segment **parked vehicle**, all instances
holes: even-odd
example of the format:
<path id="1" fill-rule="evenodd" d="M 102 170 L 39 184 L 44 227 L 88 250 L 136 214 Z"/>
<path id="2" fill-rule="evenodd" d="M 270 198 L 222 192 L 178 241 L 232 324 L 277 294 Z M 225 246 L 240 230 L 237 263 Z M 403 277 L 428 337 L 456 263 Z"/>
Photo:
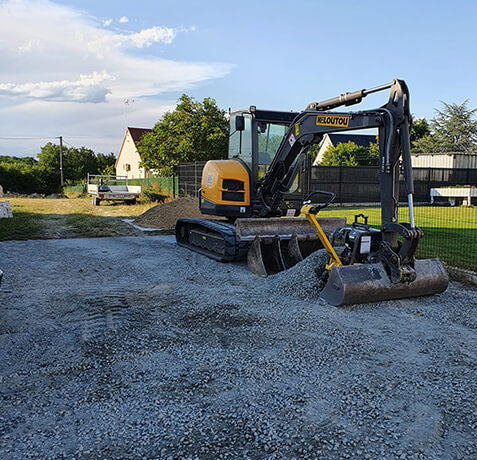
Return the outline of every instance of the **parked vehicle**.
<path id="1" fill-rule="evenodd" d="M 142 190 L 141 186 L 133 185 L 128 185 L 128 178 L 124 176 L 96 175 L 87 175 L 87 192 L 91 195 L 93 207 L 100 205 L 101 201 L 123 201 L 127 204 L 135 204 L 137 199 L 141 198 L 142 194 Z"/>

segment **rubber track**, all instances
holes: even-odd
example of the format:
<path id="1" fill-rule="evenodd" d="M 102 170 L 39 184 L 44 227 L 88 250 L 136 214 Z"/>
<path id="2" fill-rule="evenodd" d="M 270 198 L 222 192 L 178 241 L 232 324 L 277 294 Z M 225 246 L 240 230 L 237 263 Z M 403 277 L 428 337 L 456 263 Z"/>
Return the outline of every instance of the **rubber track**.
<path id="1" fill-rule="evenodd" d="M 176 241 L 178 245 L 202 254 L 219 261 L 226 262 L 242 259 L 246 256 L 249 244 L 245 242 L 237 242 L 236 237 L 235 226 L 227 222 L 207 219 L 189 218 L 182 218 L 177 220 L 175 229 Z M 190 243 L 187 235 L 187 240 L 182 239 L 180 229 L 183 227 L 193 228 L 206 231 L 222 238 L 224 245 L 223 253 L 218 253 L 212 250 L 197 246 Z"/>

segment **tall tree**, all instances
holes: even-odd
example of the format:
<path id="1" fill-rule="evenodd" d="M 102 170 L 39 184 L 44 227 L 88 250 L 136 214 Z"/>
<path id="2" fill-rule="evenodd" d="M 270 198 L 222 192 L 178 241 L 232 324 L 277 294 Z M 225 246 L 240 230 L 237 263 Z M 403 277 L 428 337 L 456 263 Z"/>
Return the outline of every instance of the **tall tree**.
<path id="1" fill-rule="evenodd" d="M 413 143 L 413 152 L 418 153 L 450 153 L 454 152 L 467 153 L 473 153 L 477 152 L 477 120 L 474 119 L 474 115 L 477 109 L 469 109 L 467 106 L 469 100 L 465 100 L 462 104 L 450 104 L 442 102 L 443 107 L 442 110 L 435 109 L 437 114 L 431 121 L 431 133 L 424 136 Z"/>
<path id="2" fill-rule="evenodd" d="M 192 97 L 182 94 L 174 111 L 168 112 L 155 125 L 152 132 L 144 134 L 138 144 L 138 149 L 142 160 L 141 165 L 147 169 L 154 169 L 159 176 L 168 176 L 172 174 L 173 168 L 182 162 L 225 158 L 227 153 L 228 133 L 228 123 L 225 117 L 225 112 L 217 107 L 215 100 L 206 97 L 202 102 L 195 101 Z"/>

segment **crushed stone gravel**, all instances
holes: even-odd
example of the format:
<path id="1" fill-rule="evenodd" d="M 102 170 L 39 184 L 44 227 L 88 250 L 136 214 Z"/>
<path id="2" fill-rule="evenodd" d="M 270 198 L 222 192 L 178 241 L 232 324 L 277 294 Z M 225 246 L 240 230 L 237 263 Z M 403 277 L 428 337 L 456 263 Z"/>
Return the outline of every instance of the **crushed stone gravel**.
<path id="1" fill-rule="evenodd" d="M 438 459 L 477 458 L 477 291 L 453 282 L 443 295 L 335 308 L 316 298 L 301 299 L 298 293 L 315 287 L 312 259 L 306 260 L 292 271 L 264 279 L 252 275 L 244 264 L 222 264 L 177 246 L 172 236 L 0 242 L 0 267 L 5 273 L 0 292 L 0 458 L 179 458 L 190 459 L 215 458 Z M 317 254 L 315 264 L 324 263 Z"/>

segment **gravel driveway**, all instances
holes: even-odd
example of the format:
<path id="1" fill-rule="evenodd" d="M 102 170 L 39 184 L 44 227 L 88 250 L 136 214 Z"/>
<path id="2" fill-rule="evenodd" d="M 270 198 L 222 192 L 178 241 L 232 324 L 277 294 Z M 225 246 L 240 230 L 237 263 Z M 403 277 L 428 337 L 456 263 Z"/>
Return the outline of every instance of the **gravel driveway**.
<path id="1" fill-rule="evenodd" d="M 303 270 L 302 284 L 294 271 L 264 280 L 252 275 L 243 264 L 221 264 L 176 246 L 173 237 L 158 236 L 7 242 L 0 243 L 0 267 L 5 273 L 0 295 L 0 458 L 266 458 L 376 458 L 468 459 L 477 457 L 477 292 L 454 282 L 443 295 L 341 308 L 332 307 L 317 299 L 313 288 L 314 270 Z"/>

